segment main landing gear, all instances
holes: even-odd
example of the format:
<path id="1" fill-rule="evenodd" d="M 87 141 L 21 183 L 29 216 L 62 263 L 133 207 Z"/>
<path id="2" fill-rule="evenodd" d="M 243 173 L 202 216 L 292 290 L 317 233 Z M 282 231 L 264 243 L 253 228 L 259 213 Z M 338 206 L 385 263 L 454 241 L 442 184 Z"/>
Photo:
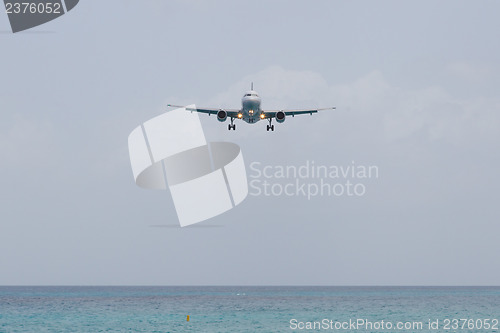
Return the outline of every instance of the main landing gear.
<path id="1" fill-rule="evenodd" d="M 231 120 L 231 124 L 228 124 L 228 130 L 232 130 L 231 129 L 235 130 L 236 128 L 236 124 L 233 124 L 233 120 L 234 120 L 233 118 L 229 119 Z"/>
<path id="2" fill-rule="evenodd" d="M 270 131 L 274 131 L 274 125 L 271 124 L 272 118 L 269 118 L 269 125 L 267 125 L 267 131 L 272 130 Z"/>

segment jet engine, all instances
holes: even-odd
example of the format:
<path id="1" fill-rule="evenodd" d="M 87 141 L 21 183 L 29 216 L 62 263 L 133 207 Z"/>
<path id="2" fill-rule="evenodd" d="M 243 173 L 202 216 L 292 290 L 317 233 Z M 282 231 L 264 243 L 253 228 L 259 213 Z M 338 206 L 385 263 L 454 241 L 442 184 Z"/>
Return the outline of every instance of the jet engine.
<path id="1" fill-rule="evenodd" d="M 276 121 L 279 123 L 283 123 L 285 120 L 285 116 L 286 118 L 285 112 L 281 111 L 278 111 L 275 116 Z"/>
<path id="2" fill-rule="evenodd" d="M 219 110 L 217 113 L 217 119 L 221 122 L 222 122 L 226 121 L 227 117 L 227 112 L 223 110 Z"/>

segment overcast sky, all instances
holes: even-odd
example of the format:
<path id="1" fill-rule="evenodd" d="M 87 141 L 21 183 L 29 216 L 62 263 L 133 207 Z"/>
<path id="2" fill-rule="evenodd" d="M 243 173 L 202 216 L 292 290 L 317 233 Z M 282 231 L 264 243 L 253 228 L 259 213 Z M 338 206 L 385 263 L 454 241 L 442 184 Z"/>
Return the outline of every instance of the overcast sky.
<path id="1" fill-rule="evenodd" d="M 176 285 L 185 284 L 208 285 L 499 285 L 500 279 L 499 253 L 500 119 L 500 3 L 496 1 L 167 1 L 83 0 L 71 12 L 47 24 L 23 33 L 11 34 L 7 15 L 0 14 L 0 252 L 0 285 Z M 228 141 L 240 144 L 250 177 L 250 164 L 299 166 L 309 161 L 325 166 L 376 165 L 380 177 L 363 181 L 367 192 L 361 197 L 248 196 L 241 205 L 196 227 L 180 228 L 169 192 L 143 190 L 135 185 L 128 156 L 127 137 L 135 127 L 167 110 L 167 103 L 237 108 L 251 81 L 261 96 L 263 109 L 338 106 L 336 111 L 290 118 L 267 133 L 265 121 L 252 125 L 238 122 L 236 131 L 230 131 L 214 117 L 200 116 L 208 141 Z"/>

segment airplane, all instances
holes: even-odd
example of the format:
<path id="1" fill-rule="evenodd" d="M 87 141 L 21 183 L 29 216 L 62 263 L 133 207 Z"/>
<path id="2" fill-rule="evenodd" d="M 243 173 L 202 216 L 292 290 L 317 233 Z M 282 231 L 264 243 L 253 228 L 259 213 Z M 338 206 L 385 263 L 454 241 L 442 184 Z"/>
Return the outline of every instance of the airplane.
<path id="1" fill-rule="evenodd" d="M 228 126 L 228 130 L 236 130 L 236 124 L 233 123 L 235 119 L 240 119 L 250 124 L 253 124 L 260 120 L 268 119 L 269 123 L 267 126 L 267 131 L 274 131 L 274 126 L 271 119 L 275 119 L 279 123 L 284 123 L 286 116 L 290 116 L 294 117 L 296 115 L 317 113 L 319 111 L 337 108 L 335 107 L 312 109 L 295 109 L 273 110 L 261 110 L 261 99 L 256 91 L 253 90 L 253 82 L 251 85 L 251 90 L 246 92 L 242 98 L 242 109 L 226 109 L 204 108 L 192 108 L 186 107 L 186 111 L 205 113 L 209 115 L 216 114 L 219 121 L 224 122 L 229 117 L 231 122 Z M 174 105 L 169 104 L 166 106 L 171 107 L 184 108 L 184 106 Z"/>

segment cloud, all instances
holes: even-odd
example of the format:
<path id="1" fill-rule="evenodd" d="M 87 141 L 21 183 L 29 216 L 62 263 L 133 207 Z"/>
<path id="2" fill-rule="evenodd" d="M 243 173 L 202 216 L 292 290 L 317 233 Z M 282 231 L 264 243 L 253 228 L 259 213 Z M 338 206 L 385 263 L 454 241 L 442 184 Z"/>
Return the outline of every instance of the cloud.
<path id="1" fill-rule="evenodd" d="M 263 100 L 262 105 L 264 109 L 271 109 L 337 106 L 337 110 L 329 115 L 321 114 L 314 117 L 313 121 L 304 124 L 287 122 L 286 126 L 309 127 L 321 128 L 325 134 L 329 130 L 331 114 L 335 114 L 335 121 L 344 122 L 346 118 L 353 122 L 349 124 L 350 135 L 360 137 L 372 135 L 380 137 L 385 142 L 396 142 L 418 136 L 427 142 L 442 141 L 455 145 L 473 146 L 477 142 L 491 143 L 500 139 L 500 99 L 487 99 L 480 97 L 459 99 L 448 93 L 445 87 L 435 85 L 417 89 L 399 87 L 390 83 L 379 70 L 374 70 L 351 82 L 340 84 L 330 85 L 320 73 L 304 70 L 288 70 L 278 66 L 271 66 L 253 74 L 248 75 L 233 84 L 225 91 L 214 96 L 208 104 L 218 107 L 239 108 L 241 104 L 240 99 L 244 92 L 250 88 L 250 82 L 254 82 L 254 87 L 260 94 Z"/>
<path id="2" fill-rule="evenodd" d="M 479 66 L 470 64 L 466 62 L 458 61 L 450 63 L 445 68 L 447 72 L 458 78 L 459 78 L 471 81 L 477 81 L 484 80 L 488 76 L 491 71 L 488 67 L 484 66 Z"/>
<path id="3" fill-rule="evenodd" d="M 225 105 L 230 101 L 233 103 L 231 107 L 240 107 L 241 104 L 240 99 L 245 91 L 250 90 L 250 86 L 253 81 L 254 89 L 258 91 L 263 99 L 263 108 L 270 109 L 300 107 L 296 104 L 303 104 L 304 102 L 313 101 L 316 105 L 319 96 L 324 96 L 328 91 L 328 83 L 320 74 L 310 71 L 302 71 L 286 70 L 279 66 L 272 66 L 253 74 L 247 75 L 237 82 L 231 85 L 227 90 L 216 95 L 210 102 L 216 104 Z"/>
<path id="4" fill-rule="evenodd" d="M 351 83 L 329 87 L 332 95 L 338 100 L 338 112 L 344 111 L 356 114 L 360 124 L 366 123 L 379 124 L 382 120 L 384 137 L 389 142 L 404 140 L 416 135 L 429 142 L 440 140 L 456 145 L 467 145 L 471 142 L 478 142 L 491 143 L 495 140 L 500 139 L 500 100 L 480 97 L 464 99 L 457 99 L 447 92 L 445 87 L 431 86 L 420 89 L 406 89 L 392 85 L 386 80 L 381 72 L 374 71 Z"/>

